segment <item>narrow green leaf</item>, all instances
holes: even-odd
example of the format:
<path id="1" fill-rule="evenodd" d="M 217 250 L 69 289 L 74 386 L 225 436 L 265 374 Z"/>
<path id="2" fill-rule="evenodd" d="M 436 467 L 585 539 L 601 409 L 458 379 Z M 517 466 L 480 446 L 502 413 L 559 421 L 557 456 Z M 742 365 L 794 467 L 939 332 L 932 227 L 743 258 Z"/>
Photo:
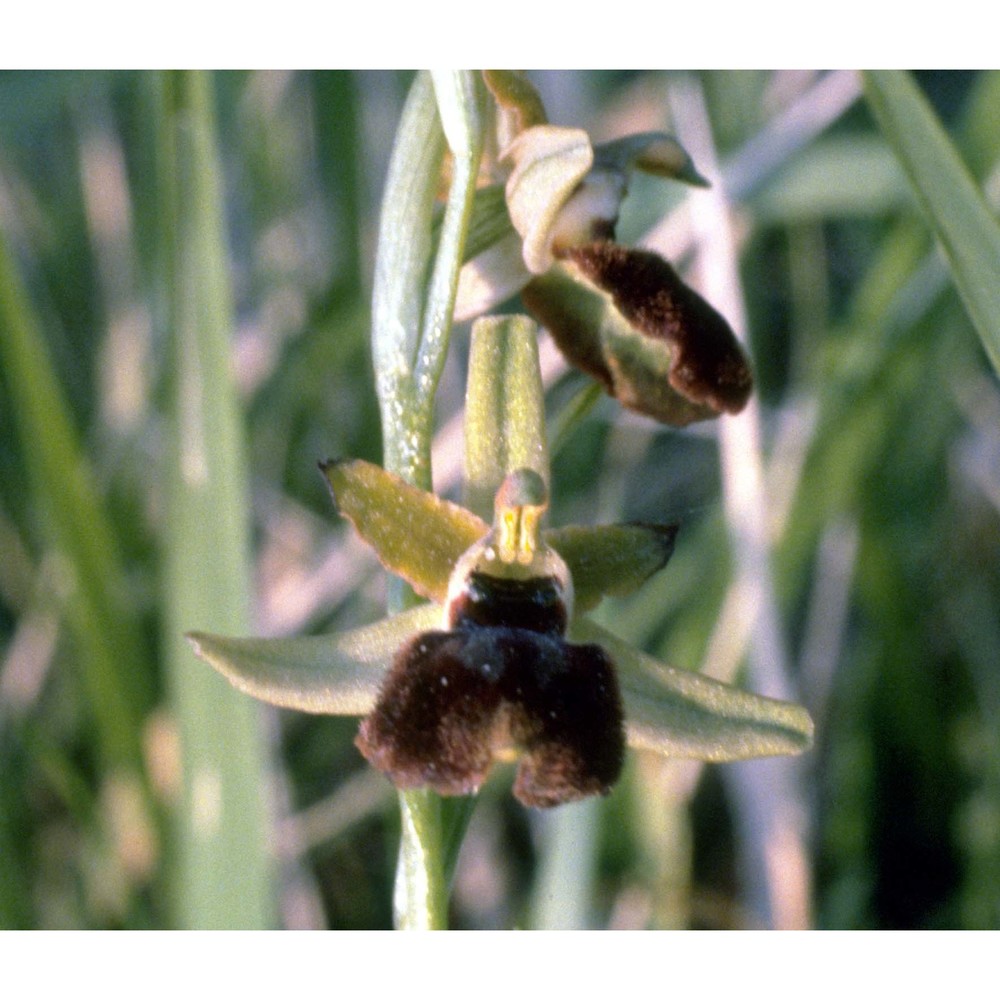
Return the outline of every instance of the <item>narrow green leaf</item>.
<path id="1" fill-rule="evenodd" d="M 445 148 L 445 139 L 441 126 L 431 78 L 425 71 L 415 76 L 402 114 L 390 163 L 382 206 L 374 279 L 372 340 L 376 372 L 389 379 L 401 373 L 412 374 L 422 317 L 425 284 L 430 264 L 432 214 Z"/>
<path id="2" fill-rule="evenodd" d="M 231 305 L 222 224 L 222 204 L 214 147 L 210 81 L 207 75 L 183 73 L 165 79 L 162 118 L 171 198 L 165 222 L 172 250 L 171 313 L 174 383 L 172 436 L 167 468 L 171 483 L 167 521 L 165 562 L 166 644 L 171 690 L 183 751 L 184 793 L 179 820 L 177 908 L 180 925 L 191 928 L 264 928 L 274 923 L 270 856 L 267 849 L 266 770 L 260 706 L 238 694 L 194 657 L 182 634 L 194 627 L 238 634 L 249 630 L 249 508 L 240 414 L 230 370 Z"/>
<path id="3" fill-rule="evenodd" d="M 137 686 L 146 652 L 139 632 L 137 612 L 129 590 L 115 534 L 97 488 L 94 474 L 84 453 L 50 358 L 41 327 L 0 232 L 0 358 L 4 367 L 3 380 L 19 430 L 33 498 L 45 542 L 58 555 L 59 595 L 79 655 L 69 662 L 79 664 L 84 691 L 97 726 L 100 751 L 106 765 L 138 774 L 141 765 L 140 716 L 142 708 Z"/>
<path id="4" fill-rule="evenodd" d="M 995 370 L 1000 374 L 1000 226 L 944 129 L 912 78 L 903 71 L 868 71 L 863 76 L 867 98 L 882 131 L 902 165 L 944 251 L 956 285 Z"/>
<path id="5" fill-rule="evenodd" d="M 464 247 L 471 219 L 484 135 L 484 96 L 479 74 L 468 71 L 441 71 L 431 74 L 443 127 L 452 155 L 452 177 L 432 273 L 428 288 L 414 376 L 418 404 L 429 422 L 432 417 L 434 397 L 447 352 L 457 293 L 459 274 L 465 255 Z"/>
<path id="6" fill-rule="evenodd" d="M 277 706 L 313 713 L 337 715 L 365 715 L 373 708 L 381 681 L 398 647 L 413 633 L 436 627 L 440 623 L 441 608 L 432 604 L 424 604 L 374 624 L 331 635 L 270 639 L 225 637 L 199 632 L 188 634 L 194 650 L 242 692 Z"/>
<path id="7" fill-rule="evenodd" d="M 814 726 L 804 707 L 762 697 L 689 672 L 667 667 L 587 619 L 579 619 L 572 628 L 574 639 L 598 644 L 605 648 L 615 660 L 624 701 L 629 744 L 637 748 L 651 750 L 671 756 L 721 762 L 762 756 L 800 753 L 811 747 Z"/>
<path id="8" fill-rule="evenodd" d="M 545 428 L 544 394 L 539 367 L 536 324 L 524 315 L 481 318 L 473 325 L 465 413 L 465 501 L 470 510 L 492 522 L 494 497 L 504 477 L 519 468 L 531 468 L 540 474 L 548 487 L 550 477 Z"/>
<path id="9" fill-rule="evenodd" d="M 423 486 L 430 486 L 430 438 L 421 425 L 426 421 L 425 408 L 418 405 L 419 398 L 414 379 L 424 311 L 426 286 L 431 266 L 433 209 L 446 145 L 430 75 L 421 71 L 414 79 L 397 132 L 382 204 L 373 291 L 372 346 L 376 383 L 384 431 L 384 460 L 386 467 Z"/>

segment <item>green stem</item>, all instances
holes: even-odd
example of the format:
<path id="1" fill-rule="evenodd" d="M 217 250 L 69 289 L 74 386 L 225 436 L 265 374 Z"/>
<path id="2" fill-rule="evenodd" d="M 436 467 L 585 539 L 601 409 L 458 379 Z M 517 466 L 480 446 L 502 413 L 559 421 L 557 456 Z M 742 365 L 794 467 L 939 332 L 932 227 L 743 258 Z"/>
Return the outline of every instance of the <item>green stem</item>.
<path id="1" fill-rule="evenodd" d="M 447 351 L 458 278 L 471 212 L 482 145 L 482 116 L 478 77 L 471 73 L 438 74 L 432 82 L 429 73 L 419 73 L 405 105 L 391 161 L 381 217 L 373 303 L 373 357 L 383 425 L 383 463 L 386 469 L 429 491 L 432 487 L 430 456 L 433 427 L 433 402 Z M 401 929 L 443 929 L 447 927 L 448 884 L 457 850 L 449 842 L 467 805 L 443 802 L 430 791 L 400 792 L 402 827 L 394 906 L 396 925 Z M 433 207 L 445 146 L 445 132 L 454 156 L 454 174 L 436 253 L 432 266 Z M 390 589 L 389 611 L 400 610 L 414 599 L 401 585 Z"/>
<path id="2" fill-rule="evenodd" d="M 447 930 L 448 904 L 448 892 L 443 863 L 440 808 L 441 800 L 431 791 L 421 789 L 400 792 L 401 822 L 401 839 L 393 910 L 396 927 L 401 930 Z"/>

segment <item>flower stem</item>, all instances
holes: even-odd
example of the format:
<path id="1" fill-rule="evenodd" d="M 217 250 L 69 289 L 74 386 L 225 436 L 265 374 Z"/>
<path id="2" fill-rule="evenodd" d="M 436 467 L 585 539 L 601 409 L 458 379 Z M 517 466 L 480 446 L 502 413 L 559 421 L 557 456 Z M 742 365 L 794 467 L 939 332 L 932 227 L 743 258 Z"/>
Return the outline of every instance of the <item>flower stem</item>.
<path id="1" fill-rule="evenodd" d="M 433 431 L 433 403 L 449 340 L 452 315 L 483 141 L 481 84 L 476 73 L 417 74 L 404 110 L 391 161 L 382 208 L 373 305 L 373 357 L 383 425 L 383 465 L 425 491 L 432 489 L 430 454 Z M 395 925 L 401 929 L 444 929 L 447 925 L 448 881 L 458 848 L 449 843 L 468 807 L 460 803 L 444 803 L 431 791 L 401 791 L 401 842 L 394 903 Z M 446 140 L 454 156 L 453 179 L 433 262 L 432 216 Z M 401 586 L 390 588 L 389 611 L 397 611 L 414 601 L 413 595 Z"/>
<path id="2" fill-rule="evenodd" d="M 448 892 L 443 867 L 441 832 L 440 799 L 431 791 L 419 789 L 400 792 L 401 822 L 401 839 L 393 904 L 395 925 L 399 930 L 436 930 L 447 929 Z"/>

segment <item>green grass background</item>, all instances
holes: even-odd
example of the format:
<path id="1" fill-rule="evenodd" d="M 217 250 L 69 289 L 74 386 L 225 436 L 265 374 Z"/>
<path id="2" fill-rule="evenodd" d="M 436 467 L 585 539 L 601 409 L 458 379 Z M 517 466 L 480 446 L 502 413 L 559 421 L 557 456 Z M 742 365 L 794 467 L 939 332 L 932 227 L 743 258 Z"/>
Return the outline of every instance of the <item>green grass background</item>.
<path id="1" fill-rule="evenodd" d="M 0 926 L 8 928 L 389 927 L 398 829 L 396 796 L 352 748 L 356 722 L 259 708 L 224 686 L 176 640 L 187 627 L 269 634 L 337 629 L 375 619 L 385 606 L 384 575 L 334 515 L 316 461 L 335 456 L 381 459 L 368 338 L 368 315 L 381 190 L 408 73 L 224 73 L 195 78 L 124 73 L 0 73 Z M 808 925 L 825 928 L 994 928 L 1000 926 L 1000 388 L 989 358 L 998 358 L 996 215 L 1000 189 L 1000 73 L 937 71 L 912 78 L 945 131 L 934 133 L 903 77 L 840 77 L 847 97 L 822 99 L 822 74 L 753 72 L 558 72 L 534 74 L 554 122 L 587 126 L 599 139 L 650 128 L 684 131 L 673 89 L 699 93 L 732 206 L 740 291 L 757 379 L 775 600 L 793 688 L 817 721 L 817 745 L 792 771 L 803 820 Z M 775 923 L 746 864 L 761 780 L 742 793 L 729 766 L 694 769 L 631 755 L 624 781 L 607 800 L 542 818 L 516 805 L 503 767 L 484 790 L 458 863 L 452 916 L 455 927 L 756 927 Z M 724 637 L 717 628 L 733 578 L 716 427 L 664 430 L 601 400 L 554 453 L 553 521 L 680 520 L 675 561 L 637 597 L 608 609 L 613 628 L 676 665 L 696 669 Z M 683 188 L 637 179 L 620 223 L 619 238 L 632 241 L 665 222 L 684 229 Z M 442 429 L 461 412 L 468 336 L 456 330 L 437 406 Z M 548 388 L 552 418 L 569 405 L 584 378 L 564 372 Z M 194 432 L 205 445 L 203 477 L 191 479 L 175 442 Z M 439 480 L 455 496 L 442 447 Z M 681 239 L 678 266 L 694 262 Z"/>

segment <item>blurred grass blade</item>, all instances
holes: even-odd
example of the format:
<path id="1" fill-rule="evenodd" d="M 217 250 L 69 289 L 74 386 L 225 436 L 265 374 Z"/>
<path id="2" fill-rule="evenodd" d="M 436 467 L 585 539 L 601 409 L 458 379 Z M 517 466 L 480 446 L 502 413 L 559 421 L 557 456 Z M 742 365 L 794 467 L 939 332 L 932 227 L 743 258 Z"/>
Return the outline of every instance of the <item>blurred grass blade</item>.
<path id="1" fill-rule="evenodd" d="M 59 598 L 78 652 L 69 662 L 79 664 L 83 687 L 97 727 L 97 739 L 105 765 L 139 774 L 141 760 L 139 683 L 143 674 L 145 652 L 114 532 L 71 419 L 67 403 L 54 371 L 40 326 L 0 232 L 0 356 L 4 370 L 3 380 L 20 432 L 22 452 L 43 537 L 58 557 Z"/>
<path id="2" fill-rule="evenodd" d="M 465 414 L 465 501 L 468 508 L 492 524 L 494 496 L 506 474 L 519 468 L 530 468 L 539 473 L 548 486 L 550 477 L 545 427 L 544 394 L 538 361 L 537 326 L 528 316 L 484 317 L 473 324 Z"/>
<path id="3" fill-rule="evenodd" d="M 172 250 L 170 287 L 173 388 L 172 438 L 167 470 L 171 486 L 167 521 L 165 564 L 166 644 L 173 702 L 179 728 L 184 768 L 184 795 L 179 817 L 177 921 L 187 928 L 267 928 L 274 920 L 270 864 L 266 844 L 267 775 L 259 704 L 237 692 L 193 654 L 182 634 L 194 628 L 237 634 L 249 631 L 249 511 L 239 410 L 230 369 L 231 306 L 222 225 L 222 209 L 214 147 L 209 76 L 183 72 L 165 77 L 162 109 L 167 183 L 172 185 L 166 229 Z"/>
<path id="4" fill-rule="evenodd" d="M 531 930 L 588 930 L 592 925 L 591 911 L 596 879 L 596 860 L 599 847 L 601 800 L 594 797 L 543 812 L 536 820 L 536 835 L 540 842 L 538 849 L 538 868 L 532 897 Z"/>
<path id="5" fill-rule="evenodd" d="M 23 930 L 36 929 L 35 902 L 30 892 L 35 866 L 32 862 L 30 838 L 24 835 L 23 806 L 25 795 L 25 768 L 22 764 L 23 754 L 10 737 L 6 721 L 0 713 L 0 759 L 3 763 L 3 780 L 0 784 L 0 930 Z"/>
<path id="6" fill-rule="evenodd" d="M 1000 226 L 924 96 L 908 74 L 901 71 L 870 71 L 863 74 L 866 94 L 879 126 L 902 165 L 944 251 L 956 285 L 995 370 L 1000 374 Z"/>

